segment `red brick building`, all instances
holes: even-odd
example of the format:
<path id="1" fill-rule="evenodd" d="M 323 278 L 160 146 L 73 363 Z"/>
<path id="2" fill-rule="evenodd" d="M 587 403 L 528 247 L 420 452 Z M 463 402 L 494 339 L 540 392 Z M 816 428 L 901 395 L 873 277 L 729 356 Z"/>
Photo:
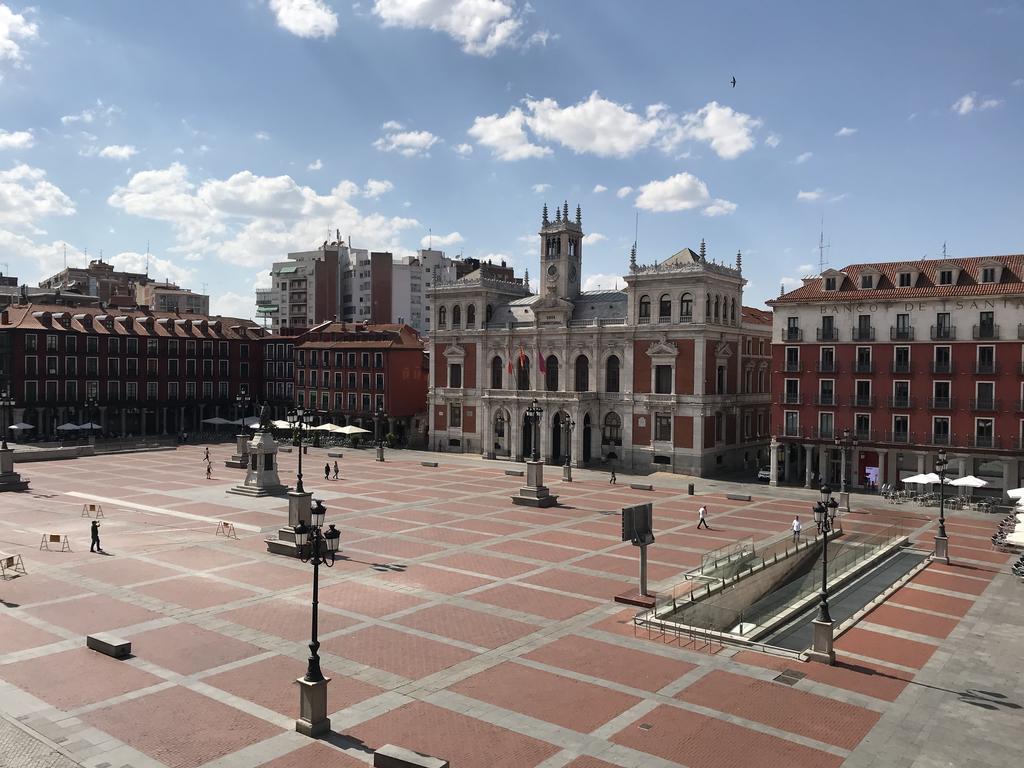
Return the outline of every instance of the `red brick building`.
<path id="1" fill-rule="evenodd" d="M 1020 460 L 1024 423 L 1024 255 L 1007 256 L 856 264 L 804 279 L 804 285 L 769 302 L 775 309 L 773 344 L 773 426 L 778 445 L 773 455 L 786 479 L 810 487 L 821 481 L 839 482 L 841 454 L 833 439 L 848 428 L 859 443 L 847 454 L 847 476 L 854 486 L 879 485 L 933 469 L 938 448 L 948 451 L 950 476 L 973 474 L 988 481 L 987 493 L 1020 486 Z"/>
<path id="2" fill-rule="evenodd" d="M 340 425 L 352 423 L 373 430 L 373 414 L 381 407 L 387 412 L 387 432 L 394 433 L 401 441 L 420 442 L 425 431 L 428 370 L 423 344 L 415 330 L 407 325 L 387 324 L 371 325 L 333 321 L 319 325 L 292 339 L 267 342 L 275 345 L 294 344 L 294 401 L 296 405 L 320 411 L 323 420 Z"/>

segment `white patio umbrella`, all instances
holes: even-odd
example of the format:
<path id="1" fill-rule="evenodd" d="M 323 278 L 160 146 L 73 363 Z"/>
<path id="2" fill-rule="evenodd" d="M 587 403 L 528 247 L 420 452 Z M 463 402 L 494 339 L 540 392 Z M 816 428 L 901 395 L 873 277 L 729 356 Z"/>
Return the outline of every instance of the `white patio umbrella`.
<path id="1" fill-rule="evenodd" d="M 902 482 L 906 484 L 912 484 L 927 485 L 939 482 L 939 476 L 934 473 L 928 473 L 924 474 L 919 474 L 904 478 Z"/>
<path id="2" fill-rule="evenodd" d="M 76 431 L 82 428 L 80 426 L 73 423 L 68 422 L 58 426 L 55 429 L 59 431 Z"/>
<path id="3" fill-rule="evenodd" d="M 101 425 L 91 422 L 87 422 L 87 423 L 79 425 L 80 429 L 88 430 L 97 429 L 102 429 Z"/>
<path id="4" fill-rule="evenodd" d="M 1012 499 L 1024 499 L 1024 487 L 1020 488 L 1012 489 L 1006 492 L 1007 496 Z"/>
<path id="5" fill-rule="evenodd" d="M 291 427 L 291 426 L 287 421 L 283 420 L 272 420 L 271 424 L 274 428 L 281 429 L 287 429 Z"/>
<path id="6" fill-rule="evenodd" d="M 36 428 L 33 425 L 22 422 L 20 422 L 9 426 L 9 429 L 18 430 L 27 430 Z"/>
<path id="7" fill-rule="evenodd" d="M 362 434 L 367 434 L 371 431 L 360 427 L 353 425 L 347 425 L 339 428 L 339 432 L 343 434 L 349 435 Z"/>
<path id="8" fill-rule="evenodd" d="M 313 431 L 318 431 L 334 433 L 340 433 L 343 428 L 331 423 L 326 423 L 313 427 Z"/>
<path id="9" fill-rule="evenodd" d="M 230 421 L 218 416 L 204 419 L 202 423 L 214 425 L 223 425 L 231 423 Z"/>
<path id="10" fill-rule="evenodd" d="M 968 475 L 963 477 L 955 479 L 949 482 L 949 485 L 961 487 L 980 488 L 988 485 L 988 482 L 976 477 L 972 475 Z"/>

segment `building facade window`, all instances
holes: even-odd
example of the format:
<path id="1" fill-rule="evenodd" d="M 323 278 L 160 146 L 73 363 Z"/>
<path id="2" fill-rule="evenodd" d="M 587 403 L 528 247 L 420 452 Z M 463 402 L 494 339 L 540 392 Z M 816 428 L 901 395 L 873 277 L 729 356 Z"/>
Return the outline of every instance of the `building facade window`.
<path id="1" fill-rule="evenodd" d="M 661 442 L 668 442 L 672 440 L 671 436 L 672 418 L 671 414 L 661 413 L 656 413 L 654 418 L 655 440 Z"/>
<path id="2" fill-rule="evenodd" d="M 655 394 L 672 394 L 672 365 L 655 365 Z"/>
<path id="3" fill-rule="evenodd" d="M 503 389 L 503 366 L 502 359 L 497 356 L 492 358 L 490 369 L 491 375 L 491 381 L 490 385 L 492 389 Z"/>
<path id="4" fill-rule="evenodd" d="M 548 391 L 558 391 L 559 385 L 559 374 L 558 359 L 553 355 L 549 355 L 545 361 L 545 389 Z"/>
<path id="5" fill-rule="evenodd" d="M 620 367 L 619 358 L 615 355 L 610 355 L 606 362 L 606 377 L 605 388 L 607 392 L 615 393 L 619 392 L 620 384 L 619 380 L 620 372 Z"/>
<path id="6" fill-rule="evenodd" d="M 585 355 L 580 355 L 576 358 L 575 365 L 575 392 L 585 392 L 589 390 L 589 358 Z"/>

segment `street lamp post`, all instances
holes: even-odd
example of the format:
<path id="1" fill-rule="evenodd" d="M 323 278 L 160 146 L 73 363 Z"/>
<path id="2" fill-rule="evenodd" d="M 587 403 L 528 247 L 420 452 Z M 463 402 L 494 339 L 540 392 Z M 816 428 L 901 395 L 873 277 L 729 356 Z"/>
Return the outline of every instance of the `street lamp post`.
<path id="1" fill-rule="evenodd" d="M 381 404 L 377 409 L 374 415 L 375 424 L 376 454 L 376 460 L 379 462 L 385 462 L 384 451 L 384 439 L 382 431 L 382 422 L 388 415 Z"/>
<path id="2" fill-rule="evenodd" d="M 833 647 L 834 636 L 833 632 L 834 624 L 829 611 L 827 574 L 828 560 L 828 536 L 835 530 L 834 521 L 839 504 L 832 496 L 832 488 L 826 484 L 820 487 L 820 499 L 812 510 L 814 520 L 823 539 L 822 548 L 822 582 L 818 616 L 813 622 L 813 636 L 812 649 L 809 653 L 809 658 L 829 664 L 835 664 L 835 655 Z"/>
<path id="3" fill-rule="evenodd" d="M 9 450 L 7 442 L 7 435 L 10 425 L 10 413 L 15 404 L 9 390 L 5 389 L 0 395 L 0 408 L 3 412 L 3 425 L 2 446 L 0 446 L 0 450 Z"/>
<path id="4" fill-rule="evenodd" d="M 565 459 L 563 469 L 563 481 L 568 482 L 572 482 L 571 451 L 572 437 L 573 431 L 576 425 L 569 415 L 565 415 L 562 420 L 562 423 L 565 428 L 566 436 Z"/>
<path id="5" fill-rule="evenodd" d="M 312 609 L 310 653 L 306 674 L 296 681 L 300 687 L 300 715 L 296 722 L 296 730 L 304 735 L 315 738 L 330 730 L 330 721 L 327 715 L 327 684 L 331 681 L 324 676 L 320 666 L 318 631 L 318 593 L 320 565 L 333 567 L 340 542 L 340 533 L 332 523 L 326 533 L 322 529 L 327 511 L 322 501 L 317 499 L 310 511 L 311 520 L 308 526 L 301 519 L 295 529 L 296 540 L 302 543 L 299 556 L 302 563 L 313 563 Z"/>
<path id="6" fill-rule="evenodd" d="M 302 481 L 302 476 L 303 433 L 311 422 L 313 418 L 313 414 L 301 407 L 297 407 L 288 413 L 288 421 L 290 426 L 298 431 L 298 457 L 297 480 L 295 491 L 300 494 L 305 493 Z"/>
<path id="7" fill-rule="evenodd" d="M 248 415 L 248 409 L 252 399 L 245 388 L 242 388 L 240 392 L 236 397 L 236 403 L 241 411 L 241 417 L 243 429 L 243 433 L 246 426 L 246 419 Z"/>
<path id="8" fill-rule="evenodd" d="M 531 462 L 540 462 L 539 445 L 539 429 L 540 421 L 543 410 L 539 405 L 537 399 L 534 398 L 531 405 L 526 408 L 526 413 L 531 422 Z"/>
<path id="9" fill-rule="evenodd" d="M 948 460 L 944 449 L 940 449 L 935 466 L 936 472 L 940 478 L 939 505 L 939 525 L 938 532 L 934 539 L 935 543 L 932 559 L 937 560 L 942 560 L 948 565 L 950 561 L 948 553 L 948 538 L 945 527 L 944 508 L 944 489 L 946 482 L 946 475 L 948 464 Z"/>

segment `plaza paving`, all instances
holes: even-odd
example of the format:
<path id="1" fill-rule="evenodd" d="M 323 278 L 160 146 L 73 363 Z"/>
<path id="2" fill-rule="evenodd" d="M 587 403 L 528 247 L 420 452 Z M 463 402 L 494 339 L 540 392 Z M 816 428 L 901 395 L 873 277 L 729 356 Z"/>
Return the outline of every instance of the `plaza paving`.
<path id="1" fill-rule="evenodd" d="M 0 766 L 150 767 L 366 766 L 379 745 L 392 743 L 449 759 L 453 767 L 760 766 L 1002 766 L 1016 761 L 1022 687 L 1022 586 L 1007 574 L 1008 556 L 990 550 L 993 519 L 958 513 L 949 524 L 954 566 L 932 564 L 837 640 L 837 667 L 641 634 L 613 596 L 636 585 L 636 552 L 619 540 L 619 507 L 653 499 L 657 540 L 650 550 L 652 587 L 668 589 L 709 550 L 749 537 L 764 540 L 786 530 L 794 512 L 806 517 L 812 493 L 752 486 L 754 503 L 725 500 L 729 484 L 697 481 L 698 497 L 686 496 L 685 478 L 656 476 L 654 493 L 609 486 L 605 474 L 578 470 L 572 485 L 547 477 L 562 506 L 541 511 L 511 505 L 509 498 L 522 481 L 503 474 L 510 465 L 457 456 L 392 452 L 382 465 L 367 451 L 346 451 L 340 481 L 323 480 L 324 451 L 312 450 L 304 462 L 306 487 L 327 503 L 328 517 L 342 532 L 343 560 L 321 572 L 320 636 L 334 730 L 330 738 L 314 743 L 293 732 L 298 696 L 293 680 L 305 671 L 311 566 L 266 554 L 263 540 L 287 520 L 285 501 L 226 495 L 244 472 L 222 467 L 231 446 L 212 446 L 213 480 L 205 480 L 202 447 L 22 465 L 33 491 L 0 498 L 0 551 L 23 553 L 29 574 L 0 585 Z M 847 530 L 881 531 L 898 517 L 914 537 L 930 541 L 934 511 L 855 500 L 860 513 L 844 519 Z M 104 629 L 133 640 L 134 657 L 119 662 L 85 649 L 84 634 Z M 103 503 L 102 542 L 109 556 L 90 554 L 83 502 Z M 67 532 L 73 552 L 39 551 L 40 535 Z M 708 503 L 711 531 L 695 530 L 697 505 Z M 220 519 L 236 523 L 238 540 L 214 536 Z M 786 668 L 806 675 L 793 686 L 773 681 Z M 296 456 L 282 454 L 282 478 L 292 478 Z M 437 469 L 418 465 L 424 457 L 441 462 Z"/>

